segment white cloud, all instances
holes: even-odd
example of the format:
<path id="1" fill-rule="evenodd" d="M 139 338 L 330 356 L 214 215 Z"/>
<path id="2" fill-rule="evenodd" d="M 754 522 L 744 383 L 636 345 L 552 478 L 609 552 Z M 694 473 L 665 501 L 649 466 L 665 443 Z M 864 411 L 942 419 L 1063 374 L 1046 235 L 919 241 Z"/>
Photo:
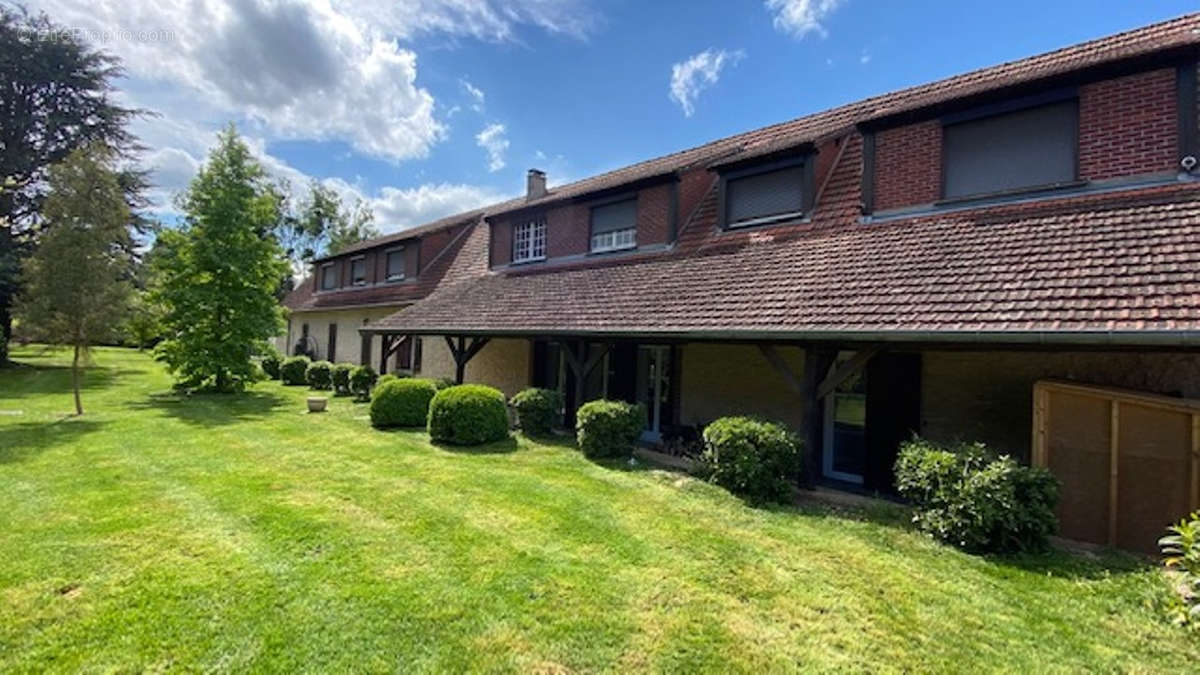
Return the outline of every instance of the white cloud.
<path id="1" fill-rule="evenodd" d="M 382 232 L 387 233 L 430 222 L 437 219 L 504 200 L 513 195 L 506 195 L 485 187 L 462 184 L 437 183 L 402 189 L 387 187 L 369 201 L 375 213 L 376 223 Z"/>
<path id="2" fill-rule="evenodd" d="M 136 81 L 171 88 L 177 107 L 195 106 L 222 119 L 234 118 L 254 122 L 276 138 L 346 141 L 359 152 L 392 161 L 426 157 L 447 132 L 430 91 L 418 84 L 418 54 L 399 43 L 428 32 L 496 41 L 517 40 L 517 30 L 522 24 L 581 38 L 590 32 L 596 20 L 582 0 L 374 0 L 160 0 L 136 3 L 125 0 L 33 0 L 62 26 L 81 29 L 90 41 L 122 58 L 128 74 Z"/>
<path id="3" fill-rule="evenodd" d="M 823 36 L 827 34 L 822 22 L 842 4 L 843 0 L 765 0 L 766 9 L 775 14 L 773 22 L 776 29 L 800 39 L 813 32 Z"/>
<path id="4" fill-rule="evenodd" d="M 484 92 L 465 79 L 459 79 L 460 84 L 472 100 L 472 109 L 478 112 L 483 112 L 484 108 L 485 98 Z"/>
<path id="5" fill-rule="evenodd" d="M 507 150 L 510 144 L 506 136 L 506 129 L 504 124 L 494 123 L 486 127 L 475 136 L 477 145 L 486 151 L 488 158 L 488 172 L 494 172 L 498 171 L 506 166 L 504 154 Z"/>
<path id="6" fill-rule="evenodd" d="M 717 50 L 710 48 L 691 57 L 685 61 L 673 65 L 669 93 L 669 97 L 680 105 L 685 116 L 690 117 L 694 112 L 696 100 L 701 92 L 717 83 L 723 68 L 728 64 L 734 64 L 745 56 L 742 50 L 735 51 Z"/>
<path id="7" fill-rule="evenodd" d="M 860 54 L 859 61 L 861 65 L 865 65 L 869 63 L 872 57 L 869 51 L 864 48 Z"/>

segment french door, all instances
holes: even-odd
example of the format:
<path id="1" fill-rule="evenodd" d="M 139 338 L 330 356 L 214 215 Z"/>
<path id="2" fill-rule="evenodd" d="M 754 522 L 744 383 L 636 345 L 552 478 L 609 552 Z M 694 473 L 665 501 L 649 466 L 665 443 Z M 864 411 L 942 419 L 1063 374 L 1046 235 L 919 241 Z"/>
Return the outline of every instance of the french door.
<path id="1" fill-rule="evenodd" d="M 866 471 L 867 449 L 866 429 L 867 413 L 867 369 L 863 368 L 845 380 L 827 397 L 824 408 L 823 473 L 826 477 L 862 485 Z M 833 372 L 853 354 L 840 354 L 829 372 Z"/>
<path id="2" fill-rule="evenodd" d="M 637 402 L 643 404 L 647 411 L 647 427 L 642 435 L 642 440 L 652 443 L 658 443 L 662 437 L 662 426 L 669 413 L 670 390 L 669 392 L 671 366 L 670 361 L 671 350 L 669 346 L 661 345 L 639 345 L 637 349 L 636 384 L 636 392 Z"/>

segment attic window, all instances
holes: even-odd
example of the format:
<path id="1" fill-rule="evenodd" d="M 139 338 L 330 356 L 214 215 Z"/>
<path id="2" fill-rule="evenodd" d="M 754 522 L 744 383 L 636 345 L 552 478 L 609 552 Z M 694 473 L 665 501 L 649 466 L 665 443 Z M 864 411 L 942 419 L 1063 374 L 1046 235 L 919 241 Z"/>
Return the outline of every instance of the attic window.
<path id="1" fill-rule="evenodd" d="M 591 252 L 613 251 L 636 247 L 637 200 L 636 197 L 596 206 L 591 209 Z"/>
<path id="2" fill-rule="evenodd" d="M 365 285 L 367 281 L 366 276 L 366 264 L 365 257 L 360 256 L 351 260 L 351 275 L 352 285 L 359 286 Z"/>
<path id="3" fill-rule="evenodd" d="M 1078 103 L 1074 98 L 1049 104 L 963 120 L 944 120 L 943 137 L 943 198 L 950 199 L 1053 186 L 1075 182 L 1077 178 Z"/>
<path id="4" fill-rule="evenodd" d="M 406 278 L 404 247 L 391 250 L 387 251 L 386 256 L 386 281 L 399 281 Z"/>
<path id="5" fill-rule="evenodd" d="M 324 264 L 321 268 L 321 290 L 331 290 L 337 287 L 336 265 L 333 262 Z"/>
<path id="6" fill-rule="evenodd" d="M 766 165 L 739 170 L 722 175 L 722 222 L 728 229 L 802 217 L 807 207 L 807 200 L 811 178 L 807 163 L 802 158 L 775 162 Z"/>
<path id="7" fill-rule="evenodd" d="M 539 219 L 515 225 L 513 235 L 513 250 L 512 261 L 515 263 L 536 261 L 544 259 L 546 255 L 546 220 Z"/>

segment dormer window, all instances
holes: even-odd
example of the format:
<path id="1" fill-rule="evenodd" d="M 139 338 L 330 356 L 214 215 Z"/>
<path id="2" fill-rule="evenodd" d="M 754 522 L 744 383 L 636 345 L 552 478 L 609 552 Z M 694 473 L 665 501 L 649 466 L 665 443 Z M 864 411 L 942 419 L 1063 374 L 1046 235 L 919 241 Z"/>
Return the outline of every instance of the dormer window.
<path id="1" fill-rule="evenodd" d="M 321 290 L 332 290 L 337 288 L 337 268 L 335 263 L 330 262 L 321 266 L 321 275 L 320 284 Z"/>
<path id="2" fill-rule="evenodd" d="M 390 282 L 404 280 L 406 275 L 405 262 L 405 249 L 403 247 L 387 251 L 386 256 L 386 280 Z"/>
<path id="3" fill-rule="evenodd" d="M 517 224 L 514 228 L 513 237 L 513 254 L 512 259 L 514 263 L 537 261 L 545 259 L 546 253 L 546 223 L 543 218 Z"/>
<path id="4" fill-rule="evenodd" d="M 811 170 L 804 158 L 792 158 L 722 173 L 721 180 L 721 212 L 723 227 L 736 228 L 802 218 L 808 206 L 811 178 Z"/>
<path id="5" fill-rule="evenodd" d="M 1070 97 L 1046 105 L 1045 99 L 1013 101 L 993 108 L 968 112 L 943 119 L 943 199 L 950 199 L 1053 187 L 1077 181 L 1078 104 L 1072 91 L 1054 98 Z"/>
<path id="6" fill-rule="evenodd" d="M 367 281 L 366 272 L 366 262 L 365 257 L 359 256 L 351 260 L 351 276 L 352 284 L 356 286 L 361 286 L 366 285 Z"/>
<path id="7" fill-rule="evenodd" d="M 592 252 L 606 252 L 632 248 L 636 247 L 637 199 L 635 197 L 596 206 L 591 209 L 591 237 L 590 248 Z"/>

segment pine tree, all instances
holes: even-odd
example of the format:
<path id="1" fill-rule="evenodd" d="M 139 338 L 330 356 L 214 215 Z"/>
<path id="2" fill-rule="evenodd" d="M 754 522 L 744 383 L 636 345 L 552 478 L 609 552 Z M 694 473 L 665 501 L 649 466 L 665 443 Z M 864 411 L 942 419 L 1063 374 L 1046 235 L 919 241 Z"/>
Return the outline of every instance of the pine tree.
<path id="1" fill-rule="evenodd" d="M 73 152 L 62 162 L 51 167 L 48 177 L 48 194 L 43 205 L 42 215 L 48 226 L 35 253 L 24 262 L 22 273 L 23 291 L 16 307 L 23 327 L 45 343 L 73 346 L 72 381 L 76 414 L 83 414 L 80 392 L 81 370 L 92 344 L 111 338 L 117 333 L 126 315 L 128 298 L 132 292 L 129 224 L 130 215 L 118 174 L 112 168 L 113 153 L 103 146 L 93 145 Z"/>
<path id="2" fill-rule="evenodd" d="M 279 202 L 262 169 L 231 126 L 221 134 L 214 150 L 181 199 L 185 220 L 180 228 L 161 232 L 154 261 L 156 276 L 153 300 L 162 305 L 164 339 L 155 352 L 175 376 L 180 386 L 228 392 L 240 390 L 258 378 L 258 370 L 250 358 L 283 328 L 282 310 L 273 294 L 288 265 L 271 230 L 279 218 Z"/>

